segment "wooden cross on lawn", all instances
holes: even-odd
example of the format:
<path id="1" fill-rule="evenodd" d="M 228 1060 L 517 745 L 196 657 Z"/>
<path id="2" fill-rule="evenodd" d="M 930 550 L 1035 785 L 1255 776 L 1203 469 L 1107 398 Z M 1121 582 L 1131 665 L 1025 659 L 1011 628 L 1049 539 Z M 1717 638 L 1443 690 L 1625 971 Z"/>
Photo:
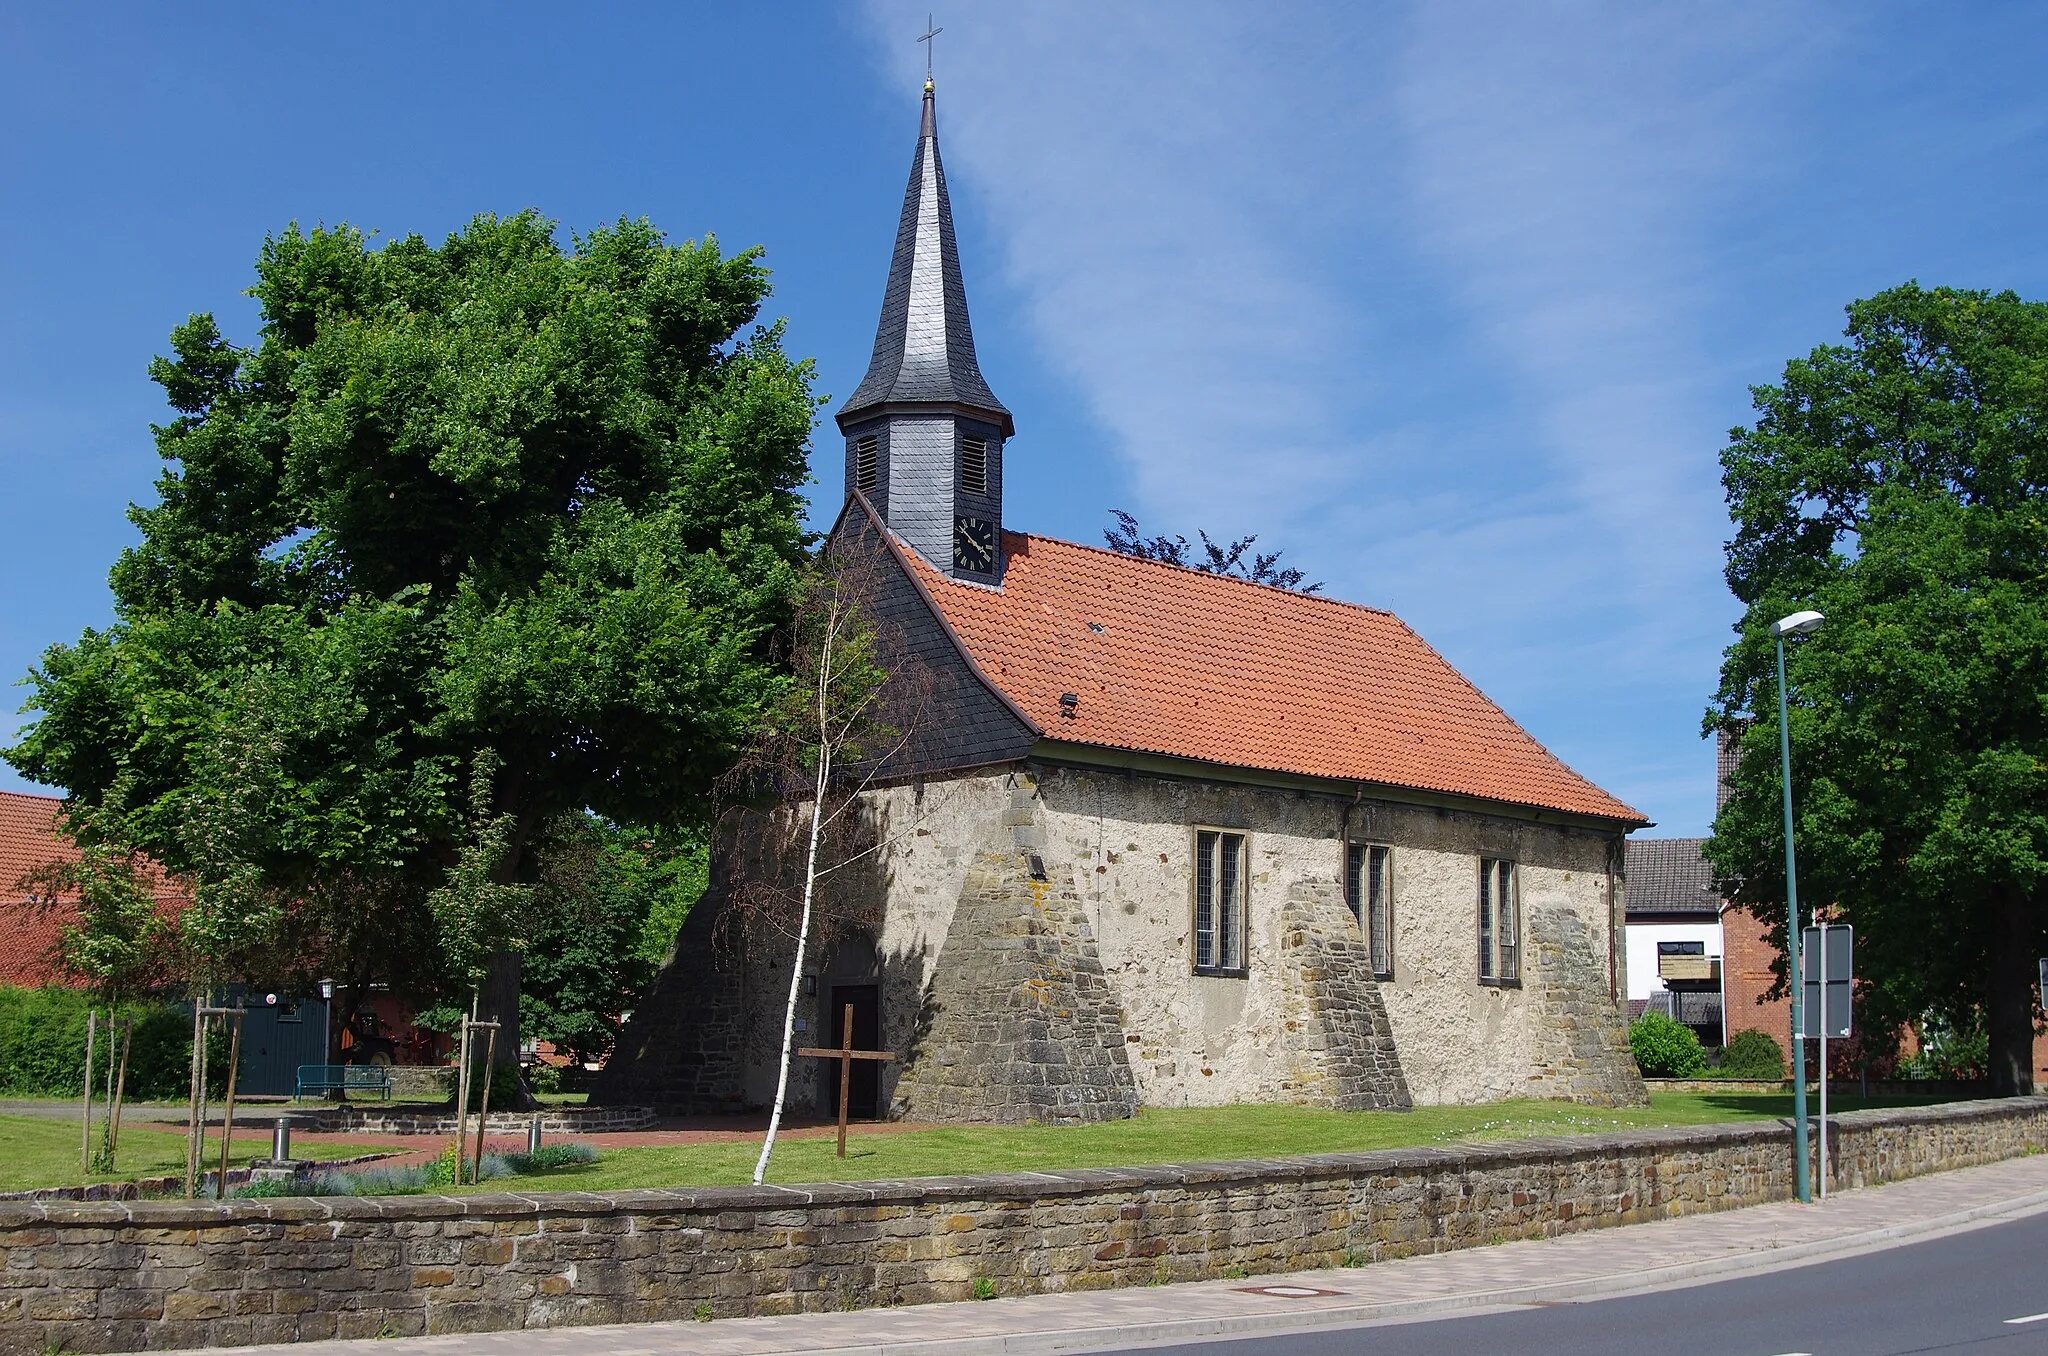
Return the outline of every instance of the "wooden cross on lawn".
<path id="1" fill-rule="evenodd" d="M 843 1039 L 841 1048 L 801 1048 L 796 1052 L 801 1056 L 839 1060 L 838 1124 L 837 1157 L 844 1159 L 848 1121 L 850 1074 L 853 1060 L 893 1061 L 894 1055 L 890 1052 L 854 1050 L 852 1041 L 854 1006 L 849 1003 L 844 1006 L 842 1026 Z"/>

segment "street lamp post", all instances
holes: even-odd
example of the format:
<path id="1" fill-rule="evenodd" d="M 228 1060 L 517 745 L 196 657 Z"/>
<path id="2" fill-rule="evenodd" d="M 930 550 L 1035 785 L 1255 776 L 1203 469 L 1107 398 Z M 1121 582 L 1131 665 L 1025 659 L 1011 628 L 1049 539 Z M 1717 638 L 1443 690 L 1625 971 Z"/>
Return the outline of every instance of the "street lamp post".
<path id="1" fill-rule="evenodd" d="M 1802 1013 L 1801 925 L 1797 893 L 1785 668 L 1785 636 L 1816 632 L 1825 623 L 1822 613 L 1802 610 L 1773 623 L 1770 629 L 1776 643 L 1782 792 L 1785 842 L 1785 869 L 1788 906 L 1788 964 L 1795 1115 L 1795 1184 L 1798 1201 L 1811 1202 L 1803 1024 Z"/>

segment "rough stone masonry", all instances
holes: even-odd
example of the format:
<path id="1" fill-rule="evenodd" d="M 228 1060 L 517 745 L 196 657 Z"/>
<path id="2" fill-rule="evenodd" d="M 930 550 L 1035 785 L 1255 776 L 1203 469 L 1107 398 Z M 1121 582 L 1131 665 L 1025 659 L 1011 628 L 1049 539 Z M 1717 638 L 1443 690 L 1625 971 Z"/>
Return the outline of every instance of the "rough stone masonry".
<path id="1" fill-rule="evenodd" d="M 1060 1122 L 1127 1114 L 1133 1107 L 1275 1103 L 1357 1109 L 1547 1097 L 1604 1105 L 1643 1105 L 1646 1094 L 1626 1042 L 1613 835 L 1464 811 L 1031 763 L 1016 768 L 874 790 L 864 796 L 882 850 L 867 873 L 833 878 L 825 902 L 838 915 L 865 920 L 865 946 L 876 958 L 880 1043 L 898 1058 L 881 1073 L 885 1107 L 918 1119 Z M 791 954 L 775 945 L 722 949 L 714 944 L 722 903 L 714 891 L 692 914 L 673 961 L 630 1025 L 595 1100 L 687 1113 L 766 1105 L 773 1098 Z M 1189 963 L 1200 825 L 1243 834 L 1247 862 L 1244 971 L 1204 975 Z M 1474 913 L 1481 861 L 1498 858 L 1517 863 L 1524 958 L 1518 982 L 1484 983 L 1475 972 Z M 1390 850 L 1392 972 L 1378 976 L 1342 883 L 1347 843 L 1380 843 Z M 799 1014 L 809 1030 L 831 1030 L 829 974 Z M 797 1105 L 819 1105 L 818 1070 L 797 1069 L 790 1092 Z M 805 962 L 814 975 L 831 968 L 822 948 Z"/>
<path id="2" fill-rule="evenodd" d="M 450 1197 L 283 1199 L 220 1202 L 0 1203 L 0 1354 L 132 1350 L 715 1317 L 966 1299 L 981 1280 L 1010 1295 L 1350 1264 L 1785 1199 L 1791 1194 L 1790 1152 L 1782 1123 L 1755 1122 L 1468 1146 L 1226 1163 L 815 1186 Z M 1834 1183 L 1848 1188 L 2048 1149 L 2048 1097 L 1841 1115 L 1831 1136 Z"/>

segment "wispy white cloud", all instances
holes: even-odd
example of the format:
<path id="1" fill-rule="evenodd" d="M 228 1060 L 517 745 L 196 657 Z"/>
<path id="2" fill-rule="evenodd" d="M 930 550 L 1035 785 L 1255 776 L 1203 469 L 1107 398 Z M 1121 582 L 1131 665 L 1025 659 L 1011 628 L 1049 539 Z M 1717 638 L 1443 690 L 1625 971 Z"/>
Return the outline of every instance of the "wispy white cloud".
<path id="1" fill-rule="evenodd" d="M 1713 229 L 1772 150 L 1778 111 L 1798 75 L 1782 54 L 1786 27 L 1801 30 L 1810 59 L 1815 25 L 1780 5 L 1719 6 L 1709 11 L 1580 3 L 1534 7 L 1427 6 L 1416 12 L 1404 47 L 1398 89 L 1409 236 L 1432 259 L 1512 387 L 1512 400 L 1548 470 L 1552 499 L 1605 538 L 1627 595 L 1649 609 L 1711 567 L 1720 536 L 1712 455 L 1717 430 L 1701 418 L 1721 406 L 1726 375 L 1714 369 L 1705 321 L 1721 306 L 1711 265 Z"/>
<path id="2" fill-rule="evenodd" d="M 1105 7 L 1074 3 L 982 8 L 948 15 L 939 58 L 943 133 L 957 195 L 983 210 L 1045 362 L 1079 394 L 1131 470 L 1143 516 L 1167 526 L 1261 531 L 1346 597 L 1392 605 L 1539 734 L 1614 789 L 1695 827 L 1710 800 L 1708 761 L 1693 736 L 1731 610 L 1719 583 L 1721 517 L 1715 455 L 1743 383 L 1709 339 L 1731 310 L 1715 232 L 1781 147 L 1781 108 L 1804 74 L 1783 55 L 1786 24 L 1799 27 L 1811 62 L 1817 25 L 1776 5 L 1654 10 L 1617 4 L 1244 7 L 1219 3 Z M 871 24 L 891 77 L 911 85 L 922 63 L 908 41 L 924 9 L 875 0 Z"/>
<path id="3" fill-rule="evenodd" d="M 1308 141 L 1348 140 L 1357 118 L 1334 119 L 1287 70 L 1266 21 L 1242 6 L 1194 5 L 1165 10 L 1049 4 L 952 15 L 940 40 L 941 125 L 950 175 L 999 227 L 1004 279 L 1021 293 L 1049 364 L 1073 384 L 1131 462 L 1145 506 L 1167 519 L 1190 521 L 1244 449 L 1257 449 L 1266 468 L 1258 484 L 1236 490 L 1246 516 L 1282 522 L 1307 486 L 1325 482 L 1341 449 L 1341 377 L 1350 307 L 1313 265 L 1330 213 L 1318 156 L 1301 152 L 1295 121 L 1309 113 Z M 893 40 L 915 31 L 924 11 L 888 3 L 875 8 L 877 34 Z M 922 72 L 910 43 L 889 42 L 904 87 Z"/>

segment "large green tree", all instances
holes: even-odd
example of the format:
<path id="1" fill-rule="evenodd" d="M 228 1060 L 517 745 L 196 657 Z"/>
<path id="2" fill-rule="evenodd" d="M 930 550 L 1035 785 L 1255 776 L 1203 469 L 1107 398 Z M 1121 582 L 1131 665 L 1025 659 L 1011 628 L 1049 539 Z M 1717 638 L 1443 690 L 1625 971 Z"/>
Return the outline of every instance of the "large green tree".
<path id="1" fill-rule="evenodd" d="M 130 510 L 142 538 L 112 568 L 117 623 L 50 650 L 31 677 L 35 720 L 5 757 L 25 774 L 120 815 L 84 818 L 192 879 L 228 971 L 283 956 L 360 977 L 433 976 L 435 923 L 502 916 L 475 899 L 540 876 L 534 848 L 552 821 L 590 811 L 618 824 L 687 825 L 784 682 L 768 638 L 787 621 L 804 546 L 800 493 L 814 408 L 810 366 L 783 353 L 779 328 L 755 325 L 769 282 L 755 250 L 727 257 L 713 240 L 672 244 L 648 223 L 623 221 L 564 244 L 551 222 L 530 213 L 477 219 L 436 247 L 413 235 L 379 246 L 354 229 L 288 230 L 266 242 L 255 270 L 260 340 L 239 348 L 204 314 L 179 327 L 152 371 L 177 415 L 154 433 L 166 467 L 155 504 Z M 456 953 L 518 946 L 517 927 L 501 923 L 495 936 L 444 938 Z M 499 961 L 494 1008 L 516 1022 Z"/>
<path id="2" fill-rule="evenodd" d="M 1932 1015 L 1954 1028 L 1985 1026 L 1994 1088 L 2008 1094 L 2031 1088 L 2035 960 L 2048 945 L 2048 306 L 2014 296 L 1906 285 L 1850 306 L 1846 345 L 1821 347 L 1788 365 L 1781 383 L 1754 389 L 1755 425 L 1734 430 L 1722 463 L 1734 532 L 1726 578 L 1748 610 L 1727 653 L 1712 724 L 1745 729 L 1733 797 L 1717 817 L 1707 851 L 1719 874 L 1783 936 L 1783 861 L 1772 619 L 1809 606 L 1828 615 L 1825 630 L 1792 643 L 1788 660 L 1800 895 L 1805 903 L 1833 904 L 1857 929 L 1866 1028 Z"/>
<path id="3" fill-rule="evenodd" d="M 599 1061 L 609 1054 L 625 1021 L 668 956 L 682 922 L 708 883 L 708 851 L 696 834 L 655 834 L 582 815 L 554 820 L 540 849 L 544 864 L 536 889 L 536 915 L 522 972 L 521 1029 L 579 1061 Z"/>

